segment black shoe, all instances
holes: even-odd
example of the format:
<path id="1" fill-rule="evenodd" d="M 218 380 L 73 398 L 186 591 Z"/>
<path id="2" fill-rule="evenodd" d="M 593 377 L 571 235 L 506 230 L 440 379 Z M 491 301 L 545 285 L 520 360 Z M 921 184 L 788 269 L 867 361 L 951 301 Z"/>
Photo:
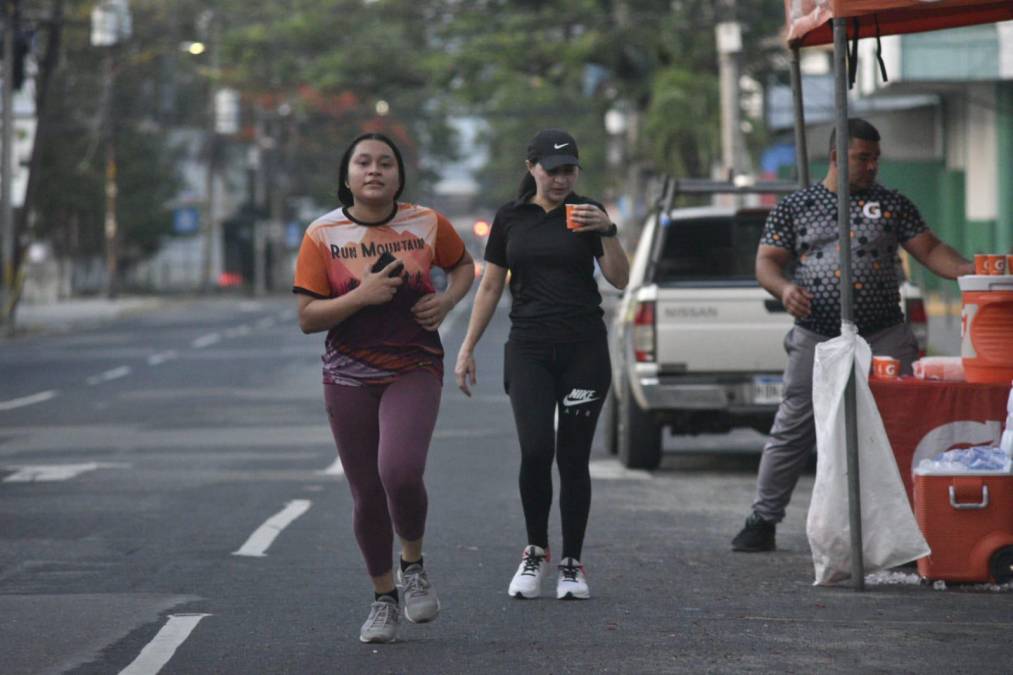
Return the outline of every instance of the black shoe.
<path id="1" fill-rule="evenodd" d="M 732 541 L 732 550 L 740 552 L 757 552 L 772 551 L 776 549 L 775 539 L 776 524 L 765 520 L 754 512 L 746 520 L 745 525 Z"/>

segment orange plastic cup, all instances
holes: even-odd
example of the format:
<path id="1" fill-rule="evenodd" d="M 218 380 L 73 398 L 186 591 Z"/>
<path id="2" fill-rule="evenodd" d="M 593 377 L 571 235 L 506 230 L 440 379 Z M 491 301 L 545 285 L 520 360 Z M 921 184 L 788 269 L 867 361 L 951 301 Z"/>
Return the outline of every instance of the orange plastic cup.
<path id="1" fill-rule="evenodd" d="M 974 258 L 975 270 L 975 275 L 989 275 L 989 258 L 988 254 L 975 254 Z"/>
<path id="2" fill-rule="evenodd" d="M 565 204 L 566 214 L 566 225 L 569 230 L 574 230 L 579 228 L 582 225 L 573 219 L 574 210 L 576 206 L 575 204 Z"/>
<path id="3" fill-rule="evenodd" d="M 988 257 L 988 264 L 989 274 L 994 275 L 1003 275 L 1007 273 L 1006 260 L 1007 256 L 1003 254 L 990 254 Z"/>
<path id="4" fill-rule="evenodd" d="M 877 379 L 893 379 L 899 377 L 900 373 L 900 362 L 897 358 L 886 356 L 873 356 L 872 361 L 872 376 Z"/>

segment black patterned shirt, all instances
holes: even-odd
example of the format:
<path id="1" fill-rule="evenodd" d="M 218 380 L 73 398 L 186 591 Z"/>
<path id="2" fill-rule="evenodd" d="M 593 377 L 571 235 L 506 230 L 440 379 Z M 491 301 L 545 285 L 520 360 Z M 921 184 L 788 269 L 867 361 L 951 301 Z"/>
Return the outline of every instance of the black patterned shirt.
<path id="1" fill-rule="evenodd" d="M 854 319 L 861 335 L 865 336 L 903 322 L 899 293 L 902 274 L 898 250 L 900 244 L 928 230 L 915 205 L 897 191 L 887 189 L 877 183 L 870 188 L 850 195 Z M 760 243 L 783 248 L 793 253 L 796 263 L 793 282 L 812 294 L 812 310 L 810 316 L 796 320 L 796 325 L 828 337 L 839 336 L 841 319 L 840 296 L 840 278 L 837 213 L 837 196 L 820 182 L 784 198 L 767 217 Z"/>

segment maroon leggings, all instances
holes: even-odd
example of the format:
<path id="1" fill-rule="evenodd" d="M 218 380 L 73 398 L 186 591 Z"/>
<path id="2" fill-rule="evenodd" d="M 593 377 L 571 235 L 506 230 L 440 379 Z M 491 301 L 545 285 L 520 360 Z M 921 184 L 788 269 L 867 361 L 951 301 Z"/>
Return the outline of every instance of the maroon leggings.
<path id="1" fill-rule="evenodd" d="M 442 383 L 434 373 L 414 369 L 394 382 L 382 385 L 349 386 L 324 384 L 325 403 L 342 466 L 350 488 L 354 505 L 354 532 L 371 578 L 381 576 L 392 570 L 392 549 L 394 533 L 406 541 L 419 540 L 424 534 L 427 509 L 427 495 L 423 481 L 424 468 L 441 398 Z"/>

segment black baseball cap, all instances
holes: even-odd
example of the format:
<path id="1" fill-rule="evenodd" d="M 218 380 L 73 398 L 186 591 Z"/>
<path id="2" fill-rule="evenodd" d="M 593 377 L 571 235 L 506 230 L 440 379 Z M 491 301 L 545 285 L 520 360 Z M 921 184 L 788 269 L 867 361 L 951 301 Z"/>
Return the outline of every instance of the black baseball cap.
<path id="1" fill-rule="evenodd" d="M 550 171 L 560 166 L 567 165 L 575 165 L 579 167 L 577 143 L 571 135 L 561 129 L 546 129 L 537 133 L 530 142 L 527 149 L 527 158 L 529 162 L 541 164 L 545 170 Z"/>

